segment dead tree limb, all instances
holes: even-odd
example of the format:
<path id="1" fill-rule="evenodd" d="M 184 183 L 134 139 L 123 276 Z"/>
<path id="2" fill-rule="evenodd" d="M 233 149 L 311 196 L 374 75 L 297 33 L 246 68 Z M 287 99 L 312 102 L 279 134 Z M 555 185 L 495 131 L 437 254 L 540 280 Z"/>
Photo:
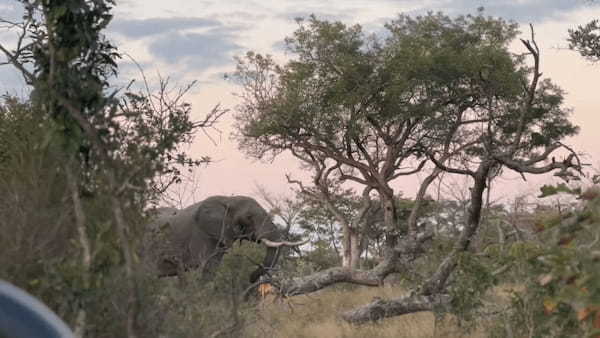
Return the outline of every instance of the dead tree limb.
<path id="1" fill-rule="evenodd" d="M 415 260 L 418 256 L 424 252 L 423 244 L 434 236 L 429 233 L 419 235 L 416 240 L 407 237 L 401 238 L 396 246 L 392 249 L 388 249 L 381 263 L 369 270 L 350 269 L 341 267 L 337 267 L 328 269 L 305 276 L 284 280 L 274 281 L 273 283 L 277 285 L 283 295 L 287 297 L 315 292 L 331 285 L 338 283 L 348 283 L 369 286 L 382 286 L 385 278 L 392 273 L 411 273 L 411 268 L 410 263 Z"/>
<path id="2" fill-rule="evenodd" d="M 445 307 L 449 304 L 450 298 L 448 295 L 438 295 L 429 296 L 419 295 L 410 295 L 390 300 L 376 299 L 371 303 L 356 309 L 342 313 L 341 318 L 350 323 L 355 324 L 359 324 L 376 321 L 387 318 L 412 313 L 426 311 L 433 311 L 441 307 Z"/>

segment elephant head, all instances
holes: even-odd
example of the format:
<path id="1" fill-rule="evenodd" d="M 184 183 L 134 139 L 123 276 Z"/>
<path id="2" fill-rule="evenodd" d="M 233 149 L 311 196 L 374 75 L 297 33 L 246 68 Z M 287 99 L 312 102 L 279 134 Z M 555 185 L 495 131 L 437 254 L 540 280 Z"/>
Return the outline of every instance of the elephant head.
<path id="1" fill-rule="evenodd" d="M 181 210 L 166 208 L 160 209 L 151 229 L 169 228 L 169 233 L 160 250 L 157 267 L 159 276 L 166 276 L 175 275 L 184 270 L 199 268 L 206 274 L 211 272 L 220 262 L 223 255 L 233 244 L 237 240 L 248 240 L 264 244 L 267 248 L 267 253 L 262 265 L 251 274 L 250 281 L 254 282 L 277 262 L 280 248 L 284 246 L 297 246 L 306 242 L 284 242 L 282 232 L 276 227 L 268 213 L 252 198 L 244 196 L 214 196 Z"/>

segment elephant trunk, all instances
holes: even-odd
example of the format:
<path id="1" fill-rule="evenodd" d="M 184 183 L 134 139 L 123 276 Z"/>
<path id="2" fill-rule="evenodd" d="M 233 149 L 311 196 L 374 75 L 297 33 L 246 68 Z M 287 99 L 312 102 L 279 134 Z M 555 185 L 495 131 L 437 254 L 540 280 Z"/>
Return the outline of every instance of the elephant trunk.
<path id="1" fill-rule="evenodd" d="M 275 266 L 278 260 L 280 251 L 280 247 L 268 247 L 267 252 L 262 265 L 257 268 L 250 276 L 250 283 L 254 283 L 258 281 L 260 277 Z"/>
<path id="2" fill-rule="evenodd" d="M 269 222 L 265 222 L 265 223 L 257 235 L 256 241 L 265 244 L 267 247 L 267 252 L 263 261 L 262 265 L 257 268 L 250 276 L 250 282 L 253 283 L 257 282 L 259 278 L 273 268 L 277 263 L 280 252 L 280 246 L 270 246 L 264 243 L 279 243 L 283 236 L 273 223 Z"/>

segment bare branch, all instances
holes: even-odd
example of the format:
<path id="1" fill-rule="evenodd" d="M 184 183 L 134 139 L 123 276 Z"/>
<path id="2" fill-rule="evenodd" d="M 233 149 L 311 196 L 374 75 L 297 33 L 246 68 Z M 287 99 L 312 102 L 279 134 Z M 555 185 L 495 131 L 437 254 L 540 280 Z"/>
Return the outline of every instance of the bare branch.
<path id="1" fill-rule="evenodd" d="M 471 170 L 467 169 L 461 169 L 449 167 L 445 165 L 437 159 L 436 160 L 435 155 L 434 155 L 429 152 L 427 152 L 427 154 L 430 160 L 440 169 L 446 172 L 458 174 L 462 175 L 475 176 L 475 172 Z"/>
<path id="2" fill-rule="evenodd" d="M 534 60 L 533 76 L 527 89 L 527 98 L 521 108 L 521 114 L 517 130 L 513 143 L 511 153 L 515 153 L 521 143 L 523 135 L 525 131 L 526 123 L 526 117 L 533 104 L 539 80 L 542 75 L 539 71 L 540 67 L 540 54 L 539 49 L 535 40 L 533 25 L 530 24 L 531 36 L 531 41 L 520 39 L 524 46 L 528 49 Z"/>
<path id="3" fill-rule="evenodd" d="M 508 157 L 500 157 L 496 158 L 499 162 L 503 164 L 509 168 L 516 171 L 520 173 L 525 173 L 540 174 L 547 173 L 554 170 L 559 169 L 565 170 L 570 168 L 574 168 L 580 171 L 580 167 L 572 162 L 576 155 L 577 154 L 571 153 L 565 160 L 558 162 L 553 162 L 541 167 L 537 167 L 527 164 L 533 161 L 529 160 L 530 161 L 521 161 L 512 159 Z"/>
<path id="4" fill-rule="evenodd" d="M 409 171 L 401 172 L 399 172 L 391 176 L 390 180 L 396 179 L 397 178 L 401 176 L 406 176 L 415 174 L 421 171 L 427 162 L 427 158 L 426 160 L 421 161 L 417 167 Z"/>

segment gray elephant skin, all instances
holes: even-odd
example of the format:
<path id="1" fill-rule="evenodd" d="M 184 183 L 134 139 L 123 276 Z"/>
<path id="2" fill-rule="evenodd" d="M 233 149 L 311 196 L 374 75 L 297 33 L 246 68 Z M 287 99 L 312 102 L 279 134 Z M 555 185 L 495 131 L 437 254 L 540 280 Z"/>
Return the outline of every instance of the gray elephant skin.
<path id="1" fill-rule="evenodd" d="M 159 208 L 151 226 L 153 237 L 148 248 L 153 259 L 159 276 L 173 276 L 182 271 L 193 269 L 201 269 L 204 277 L 217 267 L 226 251 L 230 248 L 236 240 L 247 240 L 262 243 L 267 247 L 267 253 L 263 262 L 250 276 L 250 282 L 254 283 L 264 274 L 266 269 L 272 268 L 277 262 L 280 247 L 301 245 L 306 242 L 293 242 L 283 241 L 283 235 L 273 222 L 269 214 L 252 198 L 244 196 L 214 196 L 181 210 L 173 208 Z"/>

